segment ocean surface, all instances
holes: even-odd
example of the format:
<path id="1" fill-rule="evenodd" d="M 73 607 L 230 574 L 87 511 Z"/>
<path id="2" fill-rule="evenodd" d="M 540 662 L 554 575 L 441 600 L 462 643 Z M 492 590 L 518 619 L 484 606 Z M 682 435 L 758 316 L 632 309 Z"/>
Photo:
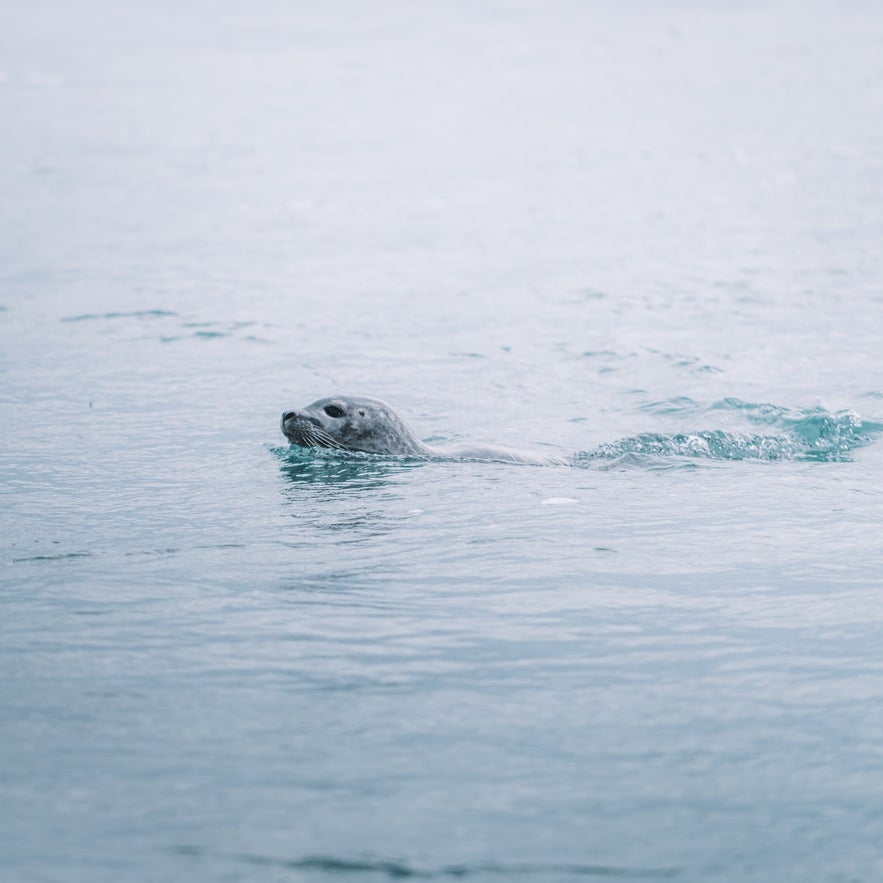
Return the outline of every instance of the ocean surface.
<path id="1" fill-rule="evenodd" d="M 560 883 L 607 878 L 705 883 L 863 883 L 883 880 L 883 6 L 876 2 L 478 0 L 471 2 L 4 1 L 0 42 L 0 876 L 10 883 L 334 883 L 408 879 Z M 502 444 L 565 460 L 557 466 L 407 460 L 290 449 L 278 428 L 281 412 L 341 392 L 389 400 L 424 441 Z"/>

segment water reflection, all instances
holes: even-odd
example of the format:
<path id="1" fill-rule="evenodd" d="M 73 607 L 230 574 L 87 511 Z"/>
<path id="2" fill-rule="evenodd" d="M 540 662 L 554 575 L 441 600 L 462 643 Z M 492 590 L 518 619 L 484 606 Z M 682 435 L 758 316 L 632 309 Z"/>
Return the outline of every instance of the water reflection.
<path id="1" fill-rule="evenodd" d="M 281 489 L 291 517 L 297 521 L 309 535 L 307 542 L 320 543 L 331 541 L 340 553 L 348 545 L 358 545 L 397 530 L 403 522 L 412 520 L 402 478 L 422 463 L 418 460 L 407 460 L 346 452 L 291 447 L 273 449 L 280 461 L 280 473 L 284 478 Z"/>
<path id="2" fill-rule="evenodd" d="M 384 457 L 356 452 L 327 451 L 322 449 L 307 449 L 292 445 L 288 447 L 280 446 L 272 449 L 280 461 L 280 471 L 291 483 L 301 483 L 331 485 L 339 489 L 363 490 L 384 488 L 390 484 L 390 479 L 420 466 L 425 461 L 395 457 Z"/>

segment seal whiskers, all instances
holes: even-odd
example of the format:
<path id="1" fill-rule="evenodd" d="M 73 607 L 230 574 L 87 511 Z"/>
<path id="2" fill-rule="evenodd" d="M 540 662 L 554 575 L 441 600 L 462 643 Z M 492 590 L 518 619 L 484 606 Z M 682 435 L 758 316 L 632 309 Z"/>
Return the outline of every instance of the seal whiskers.
<path id="1" fill-rule="evenodd" d="M 325 431 L 317 428 L 314 428 L 309 431 L 309 440 L 316 446 L 340 450 L 345 450 L 347 449 Z"/>

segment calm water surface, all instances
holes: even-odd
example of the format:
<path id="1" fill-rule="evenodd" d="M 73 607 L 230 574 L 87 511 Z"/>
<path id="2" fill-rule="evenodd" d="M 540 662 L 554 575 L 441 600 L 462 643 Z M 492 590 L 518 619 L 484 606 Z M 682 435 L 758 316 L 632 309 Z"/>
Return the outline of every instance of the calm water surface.
<path id="1" fill-rule="evenodd" d="M 0 877 L 13 882 L 445 880 L 559 882 L 598 877 L 692 881 L 877 881 L 883 879 L 883 247 L 883 13 L 876 2 L 374 3 L 35 2 L 5 6 L 0 34 L 0 772 Z M 582 452 L 573 466 L 430 463 L 288 451 L 277 425 L 281 411 L 339 391 L 389 399 L 425 440 L 493 442 L 554 454 Z"/>

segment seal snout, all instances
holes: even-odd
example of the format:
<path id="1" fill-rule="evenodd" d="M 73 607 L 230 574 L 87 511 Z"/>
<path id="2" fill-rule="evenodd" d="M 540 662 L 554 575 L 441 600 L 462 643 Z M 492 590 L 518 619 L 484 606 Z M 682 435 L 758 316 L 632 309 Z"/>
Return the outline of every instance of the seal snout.
<path id="1" fill-rule="evenodd" d="M 291 443 L 309 447 L 317 445 L 321 445 L 320 436 L 322 432 L 321 422 L 306 411 L 288 410 L 283 412 L 281 422 L 281 431 Z"/>
<path id="2" fill-rule="evenodd" d="M 283 426 L 290 421 L 295 421 L 299 423 L 308 423 L 317 426 L 321 426 L 321 422 L 313 416 L 303 411 L 291 410 L 283 412 L 282 417 L 282 421 Z"/>

